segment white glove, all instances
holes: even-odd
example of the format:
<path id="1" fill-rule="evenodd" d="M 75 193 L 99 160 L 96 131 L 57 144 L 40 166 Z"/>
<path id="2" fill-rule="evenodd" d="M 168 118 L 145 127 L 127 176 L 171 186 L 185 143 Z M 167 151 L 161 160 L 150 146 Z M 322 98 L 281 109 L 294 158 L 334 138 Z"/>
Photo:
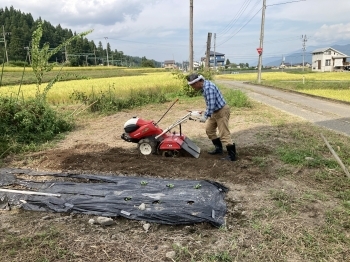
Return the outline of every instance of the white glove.
<path id="1" fill-rule="evenodd" d="M 200 119 L 199 121 L 202 123 L 205 123 L 207 119 L 207 118 L 204 114 Z"/>

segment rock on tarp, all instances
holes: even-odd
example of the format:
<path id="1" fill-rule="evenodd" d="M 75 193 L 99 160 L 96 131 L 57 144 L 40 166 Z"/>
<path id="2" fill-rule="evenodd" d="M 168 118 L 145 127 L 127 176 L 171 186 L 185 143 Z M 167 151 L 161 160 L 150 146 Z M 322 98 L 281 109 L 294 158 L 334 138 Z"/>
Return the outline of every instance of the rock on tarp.
<path id="1" fill-rule="evenodd" d="M 224 200 L 225 193 L 228 189 L 219 183 L 206 180 L 187 180 L 165 179 L 136 176 L 126 176 L 115 174 L 109 175 L 81 174 L 65 172 L 60 173 L 52 172 L 41 172 L 25 169 L 0 168 L 0 188 L 9 188 L 13 189 L 17 186 L 21 186 L 21 190 L 35 191 L 44 193 L 59 194 L 60 197 L 21 194 L 17 193 L 0 192 L 0 199 L 8 199 L 9 205 L 20 205 L 24 210 L 59 212 L 66 212 L 88 214 L 113 217 L 121 216 L 132 219 L 156 223 L 173 225 L 206 222 L 218 227 L 224 224 L 224 217 L 226 213 L 226 204 Z M 146 205 L 144 210 L 138 209 L 142 203 Z M 45 181 L 41 181 L 40 176 L 45 176 Z"/>

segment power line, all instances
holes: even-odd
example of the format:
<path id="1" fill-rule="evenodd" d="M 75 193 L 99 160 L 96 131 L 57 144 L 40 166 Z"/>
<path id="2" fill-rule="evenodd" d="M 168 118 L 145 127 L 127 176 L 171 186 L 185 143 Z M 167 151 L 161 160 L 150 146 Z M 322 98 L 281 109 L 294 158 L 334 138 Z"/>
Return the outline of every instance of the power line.
<path id="1" fill-rule="evenodd" d="M 220 44 L 216 45 L 219 46 L 220 46 L 225 43 L 231 39 L 236 35 L 250 22 L 262 9 L 261 7 L 258 11 L 258 12 L 255 13 L 242 27 L 230 37 Z"/>
<path id="2" fill-rule="evenodd" d="M 246 9 L 248 5 L 249 5 L 251 0 L 246 0 L 243 4 L 239 11 L 238 12 L 235 16 L 229 23 L 225 28 L 217 33 L 219 37 L 220 34 L 224 34 L 230 30 L 236 22 L 238 19 Z M 245 10 L 242 10 L 243 9 Z M 227 28 L 229 29 L 226 29 Z"/>
<path id="3" fill-rule="evenodd" d="M 281 3 L 274 4 L 268 5 L 266 6 L 270 6 L 281 5 L 292 3 L 297 2 L 307 1 L 305 0 L 297 0 L 293 1 Z"/>
<path id="4" fill-rule="evenodd" d="M 155 43 L 146 42 L 134 41 L 128 40 L 117 38 L 113 38 L 109 37 L 108 39 L 113 40 L 127 42 L 140 44 L 151 45 L 160 46 L 158 45 L 167 46 L 173 46 L 173 44 Z M 187 48 L 188 44 L 182 44 L 184 45 L 178 44 L 176 45 L 179 46 L 186 46 Z M 94 40 L 98 39 L 102 39 L 100 38 L 97 38 Z"/>
<path id="5" fill-rule="evenodd" d="M 228 38 L 224 41 L 217 45 L 220 46 L 222 45 L 231 39 L 236 35 L 251 21 L 262 9 L 261 7 L 244 25 L 238 30 Z M 282 5 L 292 3 L 305 1 L 307 0 L 294 0 L 296 1 L 292 1 L 280 3 L 268 5 L 265 6 L 267 7 L 277 5 Z"/>
<path id="6" fill-rule="evenodd" d="M 256 14 L 247 21 L 249 22 L 247 22 L 240 28 L 233 33 L 225 40 L 219 44 L 219 46 L 225 43 L 229 40 L 233 38 L 232 37 L 239 33 L 254 17 Z M 257 0 L 255 4 L 255 5 L 252 6 L 248 13 L 248 14 L 252 13 L 254 9 L 259 5 L 257 4 L 261 1 L 259 0 Z M 261 9 L 261 8 L 256 12 L 259 13 Z M 229 28 L 231 29 L 234 27 L 232 26 Z"/>

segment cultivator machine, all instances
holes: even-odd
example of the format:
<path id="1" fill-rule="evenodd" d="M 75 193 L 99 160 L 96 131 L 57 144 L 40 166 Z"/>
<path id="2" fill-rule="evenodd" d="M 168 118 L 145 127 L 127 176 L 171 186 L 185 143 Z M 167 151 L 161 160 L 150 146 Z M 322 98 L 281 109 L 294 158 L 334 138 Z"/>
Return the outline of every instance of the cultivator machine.
<path id="1" fill-rule="evenodd" d="M 129 119 L 124 125 L 124 132 L 121 136 L 122 139 L 128 142 L 137 143 L 138 151 L 143 155 L 159 154 L 165 156 L 172 156 L 172 157 L 189 154 L 196 158 L 200 157 L 200 148 L 192 141 L 188 137 L 182 133 L 181 124 L 189 120 L 197 121 L 201 115 L 201 111 L 190 111 L 167 128 L 163 130 L 157 125 L 164 116 L 177 101 L 177 99 L 157 123 L 152 120 L 146 120 L 136 117 Z M 179 133 L 171 132 L 171 130 L 179 125 Z"/>

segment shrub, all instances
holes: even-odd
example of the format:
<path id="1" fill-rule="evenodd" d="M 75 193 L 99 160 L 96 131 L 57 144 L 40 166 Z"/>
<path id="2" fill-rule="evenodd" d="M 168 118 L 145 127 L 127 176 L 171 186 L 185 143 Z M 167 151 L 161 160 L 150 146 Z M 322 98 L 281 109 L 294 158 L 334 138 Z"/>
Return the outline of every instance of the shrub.
<path id="1" fill-rule="evenodd" d="M 20 152 L 26 145 L 43 143 L 53 139 L 58 134 L 71 130 L 73 126 L 72 122 L 56 112 L 47 104 L 41 100 L 33 99 L 19 102 L 13 99 L 5 98 L 0 98 L 0 132 L 2 135 L 0 141 L 0 157 L 11 152 Z"/>
<path id="2" fill-rule="evenodd" d="M 252 107 L 252 106 L 251 102 L 246 94 L 239 90 L 236 90 L 228 89 L 224 91 L 224 97 L 228 105 L 232 107 L 239 107 L 237 108 L 246 107 Z"/>
<path id="3" fill-rule="evenodd" d="M 185 74 L 181 71 L 176 71 L 178 72 L 173 73 L 174 76 L 182 81 L 182 86 L 181 91 L 179 95 L 183 95 L 189 97 L 193 97 L 201 95 L 201 93 L 195 90 L 190 86 L 189 86 L 186 78 L 188 75 L 189 74 Z M 202 70 L 195 72 L 204 76 L 203 77 L 207 80 L 211 80 L 213 79 L 213 75 L 212 71 L 208 70 Z"/>
<path id="4" fill-rule="evenodd" d="M 120 111 L 124 109 L 130 109 L 141 106 L 151 103 L 163 103 L 167 101 L 164 93 L 158 88 L 152 88 L 136 90 L 131 89 L 130 94 L 127 96 L 121 98 L 119 94 L 114 92 L 111 88 L 107 91 L 100 91 L 99 93 L 95 93 L 87 94 L 84 92 L 75 91 L 71 94 L 70 98 L 74 100 L 79 101 L 89 106 L 90 112 L 99 112 L 103 113 L 116 112 Z"/>

